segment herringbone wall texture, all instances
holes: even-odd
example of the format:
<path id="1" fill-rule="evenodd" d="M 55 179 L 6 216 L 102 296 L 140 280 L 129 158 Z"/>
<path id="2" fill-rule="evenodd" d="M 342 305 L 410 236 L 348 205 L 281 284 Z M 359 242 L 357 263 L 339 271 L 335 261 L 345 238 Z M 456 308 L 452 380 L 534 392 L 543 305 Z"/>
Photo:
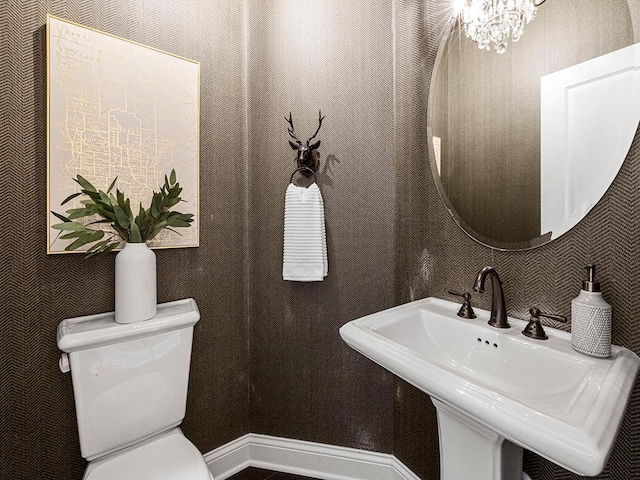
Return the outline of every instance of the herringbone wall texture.
<path id="1" fill-rule="evenodd" d="M 201 309 L 201 320 L 196 326 L 187 414 L 183 427 L 186 434 L 204 453 L 248 432 L 247 336 L 245 274 L 246 172 L 244 149 L 245 128 L 242 2 L 231 0 L 150 1 L 106 0 L 26 0 L 0 2 L 0 193 L 2 200 L 0 227 L 0 289 L 2 301 L 0 365 L 2 373 L 0 404 L 0 479 L 80 479 L 85 465 L 79 453 L 70 376 L 61 373 L 57 366 L 59 352 L 55 343 L 56 325 L 64 318 L 113 310 L 113 255 L 85 261 L 81 255 L 46 256 L 46 85 L 45 24 L 48 13 L 201 62 L 201 228 L 199 248 L 157 251 L 158 273 L 158 299 L 162 302 L 193 296 Z"/>
<path id="2" fill-rule="evenodd" d="M 78 448 L 70 378 L 58 371 L 54 329 L 63 318 L 113 309 L 113 256 L 87 261 L 76 255 L 46 256 L 46 179 L 45 16 L 50 13 L 201 62 L 201 247 L 158 252 L 160 302 L 194 296 L 203 314 L 196 330 L 185 432 L 204 453 L 250 431 L 394 453 L 424 480 L 438 478 L 438 444 L 434 410 L 427 396 L 347 348 L 336 332 L 345 321 L 394 304 L 431 295 L 446 298 L 449 288 L 468 288 L 479 267 L 494 263 L 504 281 L 509 313 L 522 318 L 532 304 L 565 314 L 578 289 L 584 262 L 597 262 L 606 297 L 614 307 L 614 341 L 640 353 L 640 327 L 634 319 L 640 306 L 639 231 L 640 138 L 636 138 L 626 163 L 604 200 L 574 231 L 554 243 L 529 252 L 494 252 L 470 240 L 447 215 L 426 165 L 425 116 L 427 86 L 444 20 L 441 0 L 397 0 L 383 4 L 360 1 L 297 2 L 248 0 L 246 13 L 240 1 L 27 0 L 0 2 L 0 192 L 4 201 L 0 210 L 0 289 L 3 299 L 0 399 L 0 479 L 80 479 L 84 466 Z M 319 182 L 325 198 L 330 264 L 329 277 L 319 285 L 287 284 L 280 279 L 284 190 L 293 166 L 283 118 L 291 109 L 301 136 L 314 131 L 319 107 L 327 117 L 320 133 L 322 161 Z M 636 390 L 611 461 L 601 480 L 640 479 L 640 390 Z M 527 470 L 538 480 L 565 480 L 579 478 L 532 454 L 526 455 Z M 243 36 L 249 40 L 248 58 L 244 56 Z M 488 298 L 480 298 L 480 307 L 488 308 Z"/>
<path id="3" fill-rule="evenodd" d="M 394 377 L 348 347 L 341 339 L 337 330 L 349 320 L 394 305 L 394 253 L 395 177 L 393 143 L 393 2 L 345 1 L 249 1 L 249 140 L 250 344 L 251 374 L 250 411 L 252 432 L 387 452 L 392 450 Z M 306 141 L 317 129 L 319 109 L 326 117 L 319 133 L 321 161 L 318 181 L 324 200 L 330 273 L 322 283 L 283 282 L 282 263 L 284 195 L 294 166 L 294 154 L 288 145 L 285 117 L 291 110 L 297 135 Z"/>
<path id="4" fill-rule="evenodd" d="M 612 304 L 614 311 L 613 341 L 640 354 L 640 324 L 637 319 L 640 303 L 640 136 L 638 133 L 619 174 L 604 198 L 576 228 L 556 241 L 533 250 L 520 252 L 501 252 L 484 247 L 469 238 L 453 221 L 444 206 L 425 161 L 424 147 L 418 143 L 405 158 L 398 155 L 399 215 L 398 297 L 400 301 L 432 296 L 456 300 L 446 292 L 450 289 L 470 290 L 477 271 L 485 265 L 495 265 L 504 284 L 508 314 L 526 319 L 528 309 L 535 304 L 544 310 L 570 315 L 570 300 L 578 294 L 586 263 L 597 263 L 605 298 Z M 618 440 L 606 470 L 597 479 L 628 480 L 640 478 L 640 387 L 636 387 Z M 425 1 L 423 37 L 417 42 L 422 46 L 424 87 L 428 88 L 439 37 L 445 24 L 443 16 L 445 0 Z M 525 455 L 526 470 L 537 480 L 565 480 L 581 478 L 531 453 Z M 640 30 L 640 3 L 628 1 L 636 35 Z M 425 115 L 423 110 L 409 123 L 415 128 L 424 128 Z M 474 297 L 481 308 L 490 308 L 490 295 Z M 426 479 L 430 473 L 426 468 L 415 468 L 416 473 Z M 412 415 L 417 419 L 422 413 L 417 407 Z M 404 458 L 400 457 L 410 465 L 415 458 Z M 551 322 L 553 327 L 570 328 Z"/>
<path id="5" fill-rule="evenodd" d="M 395 295 L 397 304 L 420 298 L 418 294 L 427 293 L 420 285 L 415 285 L 410 276 L 415 276 L 415 252 L 419 252 L 426 237 L 433 234 L 426 219 L 427 203 L 425 180 L 429 172 L 425 165 L 426 151 L 426 95 L 422 58 L 428 37 L 423 35 L 425 19 L 433 17 L 432 4 L 420 0 L 401 0 L 396 3 L 395 28 L 396 39 L 395 66 L 395 148 L 396 170 L 396 272 Z M 430 399 L 426 394 L 404 381 L 396 379 L 395 386 L 394 408 L 393 453 L 423 480 L 439 480 L 439 453 L 438 430 L 435 409 Z M 424 274 L 420 281 L 426 279 Z"/>

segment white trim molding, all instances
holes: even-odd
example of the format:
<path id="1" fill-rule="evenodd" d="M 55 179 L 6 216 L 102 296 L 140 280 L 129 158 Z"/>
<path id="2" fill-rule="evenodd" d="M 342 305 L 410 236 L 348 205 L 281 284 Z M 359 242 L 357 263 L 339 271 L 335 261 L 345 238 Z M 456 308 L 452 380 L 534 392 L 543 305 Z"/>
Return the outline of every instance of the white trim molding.
<path id="1" fill-rule="evenodd" d="M 224 480 L 247 467 L 253 467 L 327 480 L 421 480 L 393 455 L 304 441 L 249 433 L 204 455 L 204 459 L 216 480 Z"/>

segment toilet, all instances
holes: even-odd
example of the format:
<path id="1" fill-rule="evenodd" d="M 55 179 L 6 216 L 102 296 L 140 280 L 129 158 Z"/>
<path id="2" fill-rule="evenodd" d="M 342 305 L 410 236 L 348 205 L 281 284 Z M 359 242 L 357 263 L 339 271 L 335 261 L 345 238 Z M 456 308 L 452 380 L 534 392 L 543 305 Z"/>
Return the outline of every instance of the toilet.
<path id="1" fill-rule="evenodd" d="M 194 325 L 200 317 L 196 303 L 192 298 L 158 305 L 157 315 L 152 319 L 137 323 L 117 324 L 113 312 L 64 320 L 58 325 L 57 344 L 63 352 L 59 365 L 63 372 L 71 371 L 81 455 L 89 462 L 82 480 L 214 480 L 200 452 L 184 435 L 179 427 L 185 414 L 192 341 Z"/>

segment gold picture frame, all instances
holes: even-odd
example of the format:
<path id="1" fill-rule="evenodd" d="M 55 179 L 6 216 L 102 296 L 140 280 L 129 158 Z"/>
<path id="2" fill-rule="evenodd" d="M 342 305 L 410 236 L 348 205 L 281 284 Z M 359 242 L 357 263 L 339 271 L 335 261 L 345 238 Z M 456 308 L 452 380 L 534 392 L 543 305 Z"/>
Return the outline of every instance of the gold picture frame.
<path id="1" fill-rule="evenodd" d="M 113 179 L 118 176 L 117 187 L 131 198 L 131 205 L 147 204 L 173 168 L 183 190 L 181 195 L 185 202 L 176 207 L 184 213 L 192 213 L 195 218 L 190 228 L 180 229 L 180 234 L 166 229 L 148 244 L 153 248 L 197 247 L 199 243 L 199 154 L 200 66 L 197 62 L 56 17 L 47 15 L 47 30 L 47 254 L 63 253 L 70 240 L 60 240 L 51 225 L 61 222 L 50 211 L 62 212 L 80 206 L 77 198 L 60 208 L 61 201 L 81 189 L 73 180 L 79 173 L 99 189 L 106 190 Z"/>

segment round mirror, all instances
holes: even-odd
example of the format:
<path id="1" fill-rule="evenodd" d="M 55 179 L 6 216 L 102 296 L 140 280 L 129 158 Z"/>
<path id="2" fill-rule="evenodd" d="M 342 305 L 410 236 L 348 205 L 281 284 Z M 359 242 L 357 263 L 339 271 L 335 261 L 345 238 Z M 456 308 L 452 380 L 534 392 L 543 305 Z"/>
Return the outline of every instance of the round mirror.
<path id="1" fill-rule="evenodd" d="M 615 177 L 627 154 L 640 120 L 640 47 L 637 36 L 638 8 L 625 0 L 548 0 L 537 8 L 536 16 L 525 28 L 519 42 L 509 42 L 505 53 L 481 49 L 465 35 L 455 17 L 438 51 L 429 92 L 428 137 L 432 171 L 442 197 L 455 220 L 471 236 L 485 245 L 506 250 L 521 250 L 541 245 L 562 235 L 579 222 L 602 197 Z"/>

